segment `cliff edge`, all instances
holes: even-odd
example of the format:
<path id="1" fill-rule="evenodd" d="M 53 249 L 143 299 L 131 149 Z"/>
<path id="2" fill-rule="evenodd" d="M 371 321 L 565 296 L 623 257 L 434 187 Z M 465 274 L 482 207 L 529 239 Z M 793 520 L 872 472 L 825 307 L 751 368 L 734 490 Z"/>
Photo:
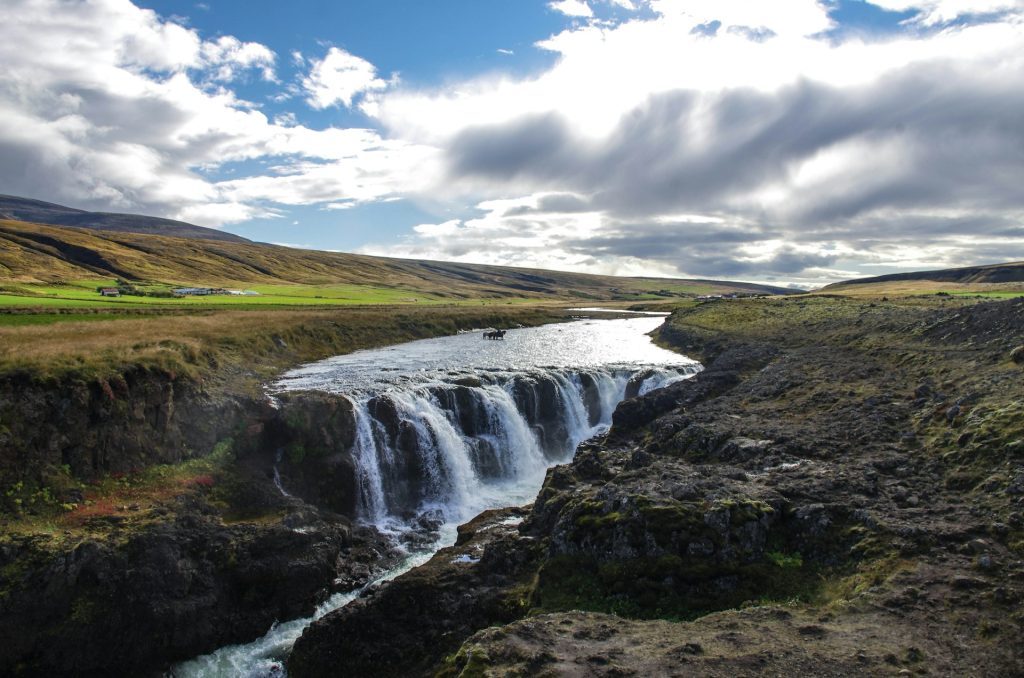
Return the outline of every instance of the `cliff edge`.
<path id="1" fill-rule="evenodd" d="M 706 363 L 696 378 L 621 404 L 609 435 L 583 445 L 572 463 L 553 468 L 523 521 L 482 519 L 464 526 L 460 543 L 428 563 L 313 624 L 296 644 L 288 666 L 292 676 L 397 675 L 490 676 L 531 675 L 1019 675 L 1024 667 L 1024 385 L 1022 381 L 1024 300 L 989 303 L 921 296 L 889 302 L 822 297 L 721 301 L 675 312 L 658 339 Z"/>

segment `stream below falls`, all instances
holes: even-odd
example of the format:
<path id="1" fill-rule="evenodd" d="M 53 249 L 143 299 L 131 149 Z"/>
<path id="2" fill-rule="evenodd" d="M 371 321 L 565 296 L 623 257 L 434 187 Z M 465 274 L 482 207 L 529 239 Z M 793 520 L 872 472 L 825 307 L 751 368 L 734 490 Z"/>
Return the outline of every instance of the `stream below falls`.
<path id="1" fill-rule="evenodd" d="M 626 319 L 586 320 L 509 331 L 503 340 L 484 340 L 482 330 L 338 356 L 289 371 L 269 389 L 272 394 L 293 391 L 322 391 L 348 400 L 355 434 L 351 454 L 356 464 L 357 517 L 406 544 L 407 558 L 369 585 L 394 577 L 426 561 L 436 550 L 455 543 L 456 527 L 486 509 L 526 504 L 534 499 L 550 466 L 570 460 L 580 442 L 608 430 L 617 403 L 691 376 L 701 369 L 697 362 L 654 345 L 647 334 L 661 324 L 663 318 L 646 316 Z M 275 624 L 264 637 L 247 644 L 226 647 L 174 667 L 169 676 L 284 676 L 283 660 L 306 625 L 356 598 L 360 591 L 332 596 L 312 617 Z M 424 524 L 430 527 L 430 539 L 406 540 L 403 536 L 423 532 Z"/>

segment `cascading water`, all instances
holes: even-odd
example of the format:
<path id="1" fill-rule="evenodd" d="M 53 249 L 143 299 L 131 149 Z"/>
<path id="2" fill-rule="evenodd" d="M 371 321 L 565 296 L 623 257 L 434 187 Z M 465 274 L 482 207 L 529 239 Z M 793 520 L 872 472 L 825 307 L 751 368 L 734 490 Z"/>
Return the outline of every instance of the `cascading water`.
<path id="1" fill-rule="evenodd" d="M 384 392 L 346 396 L 353 405 L 356 434 L 352 454 L 357 467 L 360 518 L 391 530 L 423 513 L 438 513 L 445 522 L 463 522 L 489 506 L 521 497 L 527 502 L 551 464 L 567 461 L 579 443 L 608 428 L 615 405 L 622 400 L 636 371 L 619 368 L 560 370 L 481 373 L 474 384 L 411 380 L 391 386 Z M 644 392 L 682 378 L 678 368 L 648 368 L 636 388 Z"/>
<path id="2" fill-rule="evenodd" d="M 478 333 L 420 341 L 384 349 L 357 352 L 293 370 L 274 386 L 277 391 L 312 390 L 329 392 L 350 401 L 355 438 L 350 452 L 354 463 L 359 518 L 399 537 L 430 524 L 434 538 L 428 549 L 411 550 L 406 563 L 382 576 L 388 579 L 427 559 L 432 552 L 455 541 L 455 527 L 486 509 L 532 502 L 550 466 L 570 460 L 579 443 L 607 429 L 618 402 L 691 376 L 701 368 L 696 362 L 654 346 L 645 334 L 662 322 L 658 317 L 641 317 L 624 320 L 595 320 L 511 331 L 503 342 L 481 341 Z M 172 676 L 283 675 L 281 660 L 310 618 L 277 625 L 263 638 L 248 645 L 232 646 L 174 668 Z M 318 617 L 349 602 L 355 594 L 336 596 L 317 612 Z"/>

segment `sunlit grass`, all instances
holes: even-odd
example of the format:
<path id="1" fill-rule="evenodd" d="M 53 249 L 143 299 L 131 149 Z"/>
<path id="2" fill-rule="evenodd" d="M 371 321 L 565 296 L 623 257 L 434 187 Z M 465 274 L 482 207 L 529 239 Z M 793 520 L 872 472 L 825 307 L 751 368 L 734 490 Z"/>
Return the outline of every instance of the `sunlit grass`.
<path id="1" fill-rule="evenodd" d="M 450 299 L 443 296 L 406 289 L 353 284 L 317 285 L 249 285 L 236 288 L 259 293 L 255 295 L 220 295 L 169 297 L 137 296 L 125 295 L 116 298 L 102 297 L 97 290 L 101 286 L 114 286 L 114 280 L 80 280 L 58 285 L 7 285 L 0 289 L 0 307 L 115 308 L 153 307 L 194 308 L 239 307 L 332 306 L 385 304 L 390 305 L 421 305 L 443 303 L 466 305 L 479 305 L 483 303 L 509 303 L 514 304 L 535 303 L 542 300 L 535 297 L 480 297 Z M 178 285 L 163 284 L 140 284 L 134 286 L 143 291 L 168 293 Z"/>
<path id="2" fill-rule="evenodd" d="M 76 317 L 65 322 L 27 323 L 17 314 L 10 314 L 11 324 L 0 323 L 0 371 L 25 368 L 41 374 L 67 372 L 104 373 L 134 364 L 183 373 L 206 373 L 224 361 L 240 362 L 250 366 L 264 365 L 267 369 L 365 347 L 451 333 L 470 327 L 534 324 L 553 317 L 550 311 L 503 303 L 483 305 L 409 306 L 358 305 L 332 308 L 226 309 L 198 308 L 186 310 L 117 315 L 118 322 L 96 322 Z M 42 314 L 50 321 L 58 314 Z"/>
<path id="3" fill-rule="evenodd" d="M 858 297 L 888 297 L 944 294 L 960 296 L 982 296 L 996 298 L 1009 298 L 1024 296 L 1024 283 L 954 283 L 926 280 L 899 280 L 865 283 L 843 283 L 832 286 L 820 291 L 830 294 Z"/>
<path id="4" fill-rule="evenodd" d="M 947 293 L 958 296 L 974 296 L 987 298 L 1002 299 L 1024 297 L 1024 291 L 966 291 L 960 290 Z"/>
<path id="5" fill-rule="evenodd" d="M 103 321 L 131 319 L 132 316 L 108 313 L 0 313 L 0 327 L 16 327 L 36 325 L 50 325 L 63 322 L 99 322 Z"/>

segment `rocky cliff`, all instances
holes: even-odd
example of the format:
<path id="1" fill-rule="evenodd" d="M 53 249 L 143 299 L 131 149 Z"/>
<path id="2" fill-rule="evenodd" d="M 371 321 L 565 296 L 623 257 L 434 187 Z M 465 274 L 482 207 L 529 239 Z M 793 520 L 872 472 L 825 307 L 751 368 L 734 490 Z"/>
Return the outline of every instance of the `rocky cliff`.
<path id="1" fill-rule="evenodd" d="M 609 436 L 584 445 L 570 464 L 554 468 L 522 523 L 487 516 L 466 526 L 458 546 L 439 552 L 431 562 L 313 624 L 296 645 L 288 665 L 293 676 L 444 675 L 448 676 L 567 675 L 1018 675 L 1024 666 L 1024 513 L 1024 393 L 1018 344 L 1024 328 L 1024 301 L 976 304 L 927 298 L 890 303 L 819 298 L 714 302 L 674 314 L 661 339 L 703 359 L 708 368 L 693 379 L 621 404 Z"/>
<path id="2" fill-rule="evenodd" d="M 10 367 L 0 375 L 0 636 L 0 675 L 146 675 L 226 644 L 251 640 L 265 633 L 274 622 L 306 616 L 331 592 L 356 590 L 398 557 L 393 543 L 374 529 L 353 525 L 352 424 L 345 400 L 305 395 L 290 396 L 279 410 L 253 388 L 258 377 L 300 362 L 391 341 L 442 335 L 487 324 L 536 323 L 553 319 L 549 312 L 462 309 L 436 309 L 415 314 L 361 310 L 323 317 L 307 325 L 276 319 L 277 325 L 244 329 L 225 323 L 214 344 L 182 345 L 188 360 L 135 360 L 117 353 L 68 357 L 60 364 Z M 278 469 L 291 492 L 283 493 L 275 482 Z M 150 340 L 168 328 L 144 326 Z"/>
<path id="3" fill-rule="evenodd" d="M 91 524 L 91 537 L 70 548 L 46 538 L 13 536 L 0 545 L 0 566 L 3 570 L 0 594 L 0 669 L 7 675 L 145 676 L 176 662 L 262 635 L 276 622 L 309 615 L 331 590 L 347 590 L 365 583 L 369 574 L 395 557 L 388 543 L 373 530 L 353 527 L 336 515 L 325 514 L 298 502 L 278 501 L 265 524 L 242 523 L 225 525 L 210 496 L 199 493 L 152 509 L 139 525 L 117 520 Z"/>
<path id="4" fill-rule="evenodd" d="M 88 480 L 110 473 L 129 473 L 158 463 L 172 463 L 207 454 L 219 441 L 236 435 L 258 415 L 260 404 L 253 400 L 207 393 L 201 381 L 156 369 L 130 368 L 108 377 L 81 377 L 71 374 L 44 380 L 27 372 L 7 374 L 0 379 L 0 486 L 7 488 L 18 482 L 38 487 L 59 486 L 59 475 Z"/>
<path id="5" fill-rule="evenodd" d="M 199 383 L 146 372 L 115 382 L 71 383 L 65 388 L 47 388 L 45 384 L 7 385 L 8 444 L 19 453 L 7 467 L 5 500 L 18 515 L 0 540 L 0 671 L 5 675 L 139 676 L 163 669 L 172 663 L 262 635 L 276 622 L 309 615 L 331 592 L 356 589 L 399 556 L 391 542 L 372 528 L 355 526 L 336 510 L 353 501 L 341 486 L 330 496 L 308 495 L 322 507 L 282 493 L 274 484 L 275 443 L 309 439 L 323 427 L 288 429 L 277 411 L 262 401 L 204 393 Z M 304 401 L 306 416 L 326 414 Z"/>

